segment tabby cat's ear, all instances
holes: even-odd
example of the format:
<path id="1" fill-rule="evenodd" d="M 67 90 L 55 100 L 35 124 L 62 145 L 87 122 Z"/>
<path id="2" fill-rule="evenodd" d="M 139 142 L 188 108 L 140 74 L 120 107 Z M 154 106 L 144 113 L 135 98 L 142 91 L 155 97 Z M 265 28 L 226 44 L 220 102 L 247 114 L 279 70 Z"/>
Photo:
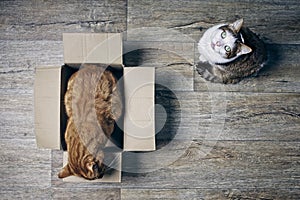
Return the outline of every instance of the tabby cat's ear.
<path id="1" fill-rule="evenodd" d="M 243 19 L 243 18 L 236 21 L 231 24 L 229 24 L 229 26 L 234 32 L 238 33 L 243 25 Z"/>
<path id="2" fill-rule="evenodd" d="M 63 178 L 73 175 L 71 171 L 70 170 L 68 163 L 64 168 L 63 166 L 63 170 L 62 168 L 58 175 L 59 178 Z"/>
<path id="3" fill-rule="evenodd" d="M 253 51 L 252 50 L 249 46 L 248 46 L 242 43 L 240 43 L 240 47 L 238 55 L 239 54 L 240 55 L 247 54 Z"/>

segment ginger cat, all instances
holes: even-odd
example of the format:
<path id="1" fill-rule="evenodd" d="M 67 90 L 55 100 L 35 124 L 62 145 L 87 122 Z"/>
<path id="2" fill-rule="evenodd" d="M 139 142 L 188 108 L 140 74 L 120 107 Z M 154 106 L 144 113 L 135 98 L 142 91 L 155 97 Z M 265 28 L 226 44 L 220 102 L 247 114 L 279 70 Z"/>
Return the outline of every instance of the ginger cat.
<path id="1" fill-rule="evenodd" d="M 69 80 L 66 94 L 64 99 L 66 111 L 69 118 L 65 134 L 65 138 L 67 146 L 68 156 L 68 162 L 58 174 L 58 178 L 64 178 L 71 175 L 82 177 L 86 179 L 91 180 L 98 178 L 102 178 L 105 172 L 106 167 L 103 161 L 105 156 L 103 150 L 106 143 L 114 129 L 114 122 L 122 115 L 122 101 L 116 78 L 111 72 L 95 65 L 85 65 L 84 68 L 73 74 Z"/>

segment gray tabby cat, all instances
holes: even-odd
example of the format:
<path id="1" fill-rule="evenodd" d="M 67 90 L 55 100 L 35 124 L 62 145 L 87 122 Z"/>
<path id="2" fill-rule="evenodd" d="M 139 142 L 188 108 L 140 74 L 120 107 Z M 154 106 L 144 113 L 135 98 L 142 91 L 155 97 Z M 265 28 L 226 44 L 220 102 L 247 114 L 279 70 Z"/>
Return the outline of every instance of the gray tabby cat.
<path id="1" fill-rule="evenodd" d="M 209 63 L 210 65 L 198 63 L 197 67 L 197 71 L 206 79 L 213 82 L 236 83 L 244 77 L 248 76 L 257 72 L 263 67 L 267 58 L 267 55 L 264 43 L 259 38 L 259 37 L 248 29 L 243 27 L 243 19 L 240 19 L 230 24 L 222 24 L 211 27 L 207 30 L 199 41 L 198 48 L 200 55 L 199 59 L 203 63 Z"/>

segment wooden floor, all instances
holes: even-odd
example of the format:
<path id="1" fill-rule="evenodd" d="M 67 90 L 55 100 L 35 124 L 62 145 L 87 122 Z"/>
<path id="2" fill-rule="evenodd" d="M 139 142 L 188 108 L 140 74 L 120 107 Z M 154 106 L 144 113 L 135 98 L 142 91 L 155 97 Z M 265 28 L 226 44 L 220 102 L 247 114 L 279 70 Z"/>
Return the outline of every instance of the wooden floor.
<path id="1" fill-rule="evenodd" d="M 300 0 L 253 0 L 227 1 L 223 0 L 157 1 L 136 0 L 88 1 L 17 1 L 0 1 L 0 125 L 0 199 L 68 199 L 72 197 L 78 199 L 214 199 L 300 199 L 300 29 Z M 164 87 L 156 87 L 156 102 L 164 105 L 168 117 L 158 142 L 159 150 L 153 154 L 136 154 L 141 173 L 132 173 L 129 169 L 122 173 L 122 183 L 65 183 L 57 178 L 57 172 L 62 166 L 62 152 L 55 150 L 43 150 L 36 147 L 34 131 L 34 78 L 36 66 L 61 65 L 63 60 L 62 32 L 124 32 L 124 63 L 127 65 L 156 66 L 156 82 Z M 193 65 L 197 63 L 198 57 L 196 43 L 208 27 L 218 23 L 229 22 L 242 17 L 249 28 L 260 35 L 267 42 L 270 53 L 270 60 L 267 66 L 255 77 L 248 78 L 235 85 L 224 85 L 208 83 L 197 74 Z M 156 114 L 158 126 L 163 120 L 164 110 L 158 109 Z M 173 136 L 173 140 L 168 143 L 163 143 L 163 136 Z"/>

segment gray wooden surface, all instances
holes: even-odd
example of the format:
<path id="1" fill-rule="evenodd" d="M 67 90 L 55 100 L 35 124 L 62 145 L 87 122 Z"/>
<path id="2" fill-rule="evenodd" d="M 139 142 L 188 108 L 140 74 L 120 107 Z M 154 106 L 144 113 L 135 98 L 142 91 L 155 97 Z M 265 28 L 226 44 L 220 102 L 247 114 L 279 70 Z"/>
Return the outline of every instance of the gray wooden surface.
<path id="1" fill-rule="evenodd" d="M 186 199 L 300 199 L 300 150 L 300 61 L 299 57 L 300 43 L 300 4 L 298 0 L 281 0 L 271 1 L 263 0 L 247 1 L 204 0 L 150 1 L 131 0 L 95 1 L 27 1 L 18 0 L 0 2 L 0 131 L 0 199 Z M 166 125 L 159 134 L 159 150 L 151 155 L 137 154 L 132 162 L 138 162 L 141 173 L 123 172 L 122 183 L 66 183 L 57 178 L 57 174 L 62 165 L 62 151 L 37 149 L 34 132 L 34 117 L 33 86 L 35 66 L 58 65 L 63 63 L 62 32 L 124 32 L 124 63 L 128 66 L 156 66 L 156 82 L 164 87 L 156 87 L 156 102 L 164 105 L 168 116 L 166 123 L 163 122 L 164 110 L 156 110 L 157 125 Z M 193 66 L 199 60 L 196 43 L 207 28 L 215 24 L 235 20 L 244 17 L 245 24 L 262 37 L 268 44 L 271 59 L 267 66 L 255 77 L 248 78 L 235 85 L 224 85 L 208 83 L 198 75 Z M 172 142 L 167 143 L 164 139 L 173 136 Z M 172 151 L 163 150 L 173 144 Z M 151 172 L 143 172 L 143 168 L 152 170 Z"/>

